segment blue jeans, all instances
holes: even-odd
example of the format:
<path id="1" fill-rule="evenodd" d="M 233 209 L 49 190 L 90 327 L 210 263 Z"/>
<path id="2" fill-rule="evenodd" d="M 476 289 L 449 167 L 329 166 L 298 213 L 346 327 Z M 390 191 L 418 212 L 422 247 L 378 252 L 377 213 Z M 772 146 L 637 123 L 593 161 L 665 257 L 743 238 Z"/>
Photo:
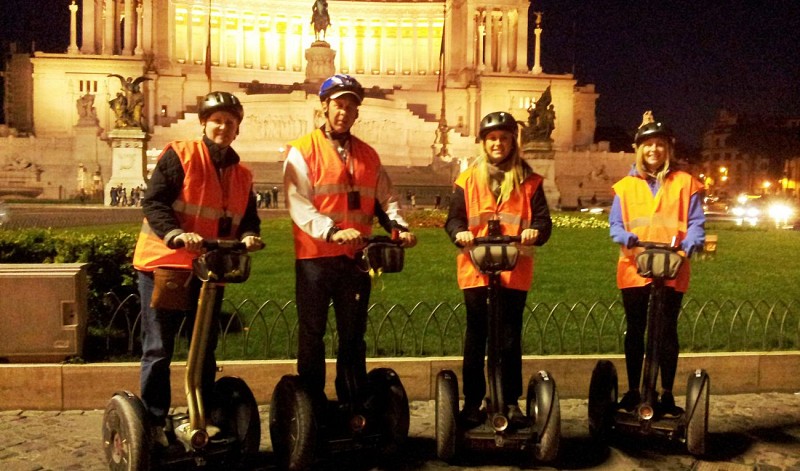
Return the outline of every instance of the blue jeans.
<path id="1" fill-rule="evenodd" d="M 300 376 L 314 394 L 322 395 L 325 384 L 325 352 L 324 337 L 327 324 L 329 304 L 332 300 L 335 313 L 338 343 L 336 386 L 337 396 L 340 402 L 352 404 L 362 398 L 366 384 L 366 344 L 364 338 L 366 330 L 371 283 L 369 275 L 359 267 L 356 261 L 345 256 L 296 260 L 296 301 L 299 317 L 297 370 Z"/>
<path id="2" fill-rule="evenodd" d="M 138 274 L 138 285 L 141 303 L 141 327 L 142 349 L 140 381 L 141 397 L 154 425 L 164 425 L 171 405 L 170 365 L 173 355 L 175 342 L 182 320 L 187 319 L 186 333 L 190 335 L 195 315 L 194 311 L 157 310 L 150 306 L 154 285 L 152 272 L 140 272 Z M 212 325 L 204 362 L 202 378 L 203 400 L 206 412 L 213 406 L 212 395 L 216 370 L 216 361 L 214 353 L 217 344 L 219 323 L 215 321 Z M 192 305 L 196 305 L 199 298 L 201 282 L 194 277 L 190 286 Z M 223 295 L 223 287 L 218 287 L 213 311 L 215 319 L 220 312 Z"/>

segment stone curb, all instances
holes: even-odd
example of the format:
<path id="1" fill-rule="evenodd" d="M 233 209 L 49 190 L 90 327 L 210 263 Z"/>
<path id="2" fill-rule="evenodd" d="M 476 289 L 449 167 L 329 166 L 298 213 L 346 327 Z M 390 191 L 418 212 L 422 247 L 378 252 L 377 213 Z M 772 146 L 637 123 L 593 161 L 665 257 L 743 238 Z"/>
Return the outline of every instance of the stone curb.
<path id="1" fill-rule="evenodd" d="M 115 391 L 126 389 L 139 394 L 139 363 L 52 364 L 0 364 L 0 410 L 78 410 L 102 409 Z M 676 396 L 684 393 L 687 376 L 700 367 L 710 374 L 712 394 L 729 394 L 800 391 L 800 351 L 776 352 L 682 354 L 679 361 L 675 390 Z M 624 392 L 627 383 L 623 355 L 595 355 L 555 356 L 524 356 L 523 361 L 523 378 L 528 378 L 537 371 L 546 370 L 555 378 L 560 398 L 587 398 L 592 369 L 599 359 L 613 360 L 619 375 L 619 389 Z M 410 400 L 429 400 L 434 399 L 437 373 L 443 369 L 450 369 L 461 375 L 461 357 L 427 357 L 423 358 L 381 358 L 368 360 L 368 368 L 383 367 L 393 368 L 400 376 Z M 295 360 L 272 360 L 268 361 L 221 361 L 222 374 L 242 377 L 253 391 L 259 404 L 268 404 L 274 387 L 283 375 L 295 373 Z M 185 363 L 175 362 L 172 369 L 172 398 L 175 406 L 185 405 L 183 386 Z M 328 360 L 328 395 L 334 395 L 335 360 Z"/>

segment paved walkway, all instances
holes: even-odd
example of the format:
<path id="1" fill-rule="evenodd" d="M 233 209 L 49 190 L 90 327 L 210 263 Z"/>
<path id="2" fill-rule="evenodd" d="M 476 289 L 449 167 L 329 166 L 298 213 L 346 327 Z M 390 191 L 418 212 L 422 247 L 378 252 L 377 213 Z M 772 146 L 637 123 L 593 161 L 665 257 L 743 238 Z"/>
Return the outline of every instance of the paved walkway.
<path id="1" fill-rule="evenodd" d="M 562 400 L 562 445 L 559 460 L 551 466 L 535 467 L 531 469 L 584 470 L 659 470 L 726 471 L 754 470 L 761 471 L 800 471 L 800 394 L 780 393 L 711 396 L 709 455 L 700 461 L 689 455 L 677 444 L 635 440 L 610 448 L 598 446 L 590 440 L 587 428 L 586 400 L 574 399 Z M 102 411 L 0 411 L 0 469 L 8 471 L 61 470 L 106 470 L 100 442 Z M 416 401 L 411 403 L 411 426 L 409 443 L 401 457 L 389 466 L 375 469 L 390 471 L 422 470 L 429 471 L 474 469 L 488 471 L 508 471 L 521 469 L 519 462 L 500 455 L 481 458 L 481 462 L 451 466 L 435 459 L 434 424 L 434 401 Z M 261 407 L 263 465 L 257 469 L 273 469 L 266 407 Z"/>

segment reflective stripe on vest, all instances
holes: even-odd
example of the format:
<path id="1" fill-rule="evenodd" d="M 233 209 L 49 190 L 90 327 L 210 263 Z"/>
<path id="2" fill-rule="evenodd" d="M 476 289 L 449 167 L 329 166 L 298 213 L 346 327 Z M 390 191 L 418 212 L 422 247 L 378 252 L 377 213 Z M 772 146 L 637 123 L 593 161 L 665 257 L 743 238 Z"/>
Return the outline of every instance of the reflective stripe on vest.
<path id="1" fill-rule="evenodd" d="M 252 175 L 248 169 L 239 164 L 226 167 L 221 173 L 221 179 L 211 160 L 208 150 L 201 141 L 177 141 L 170 143 L 162 152 L 161 157 L 167 149 L 171 148 L 177 153 L 185 174 L 182 191 L 172 205 L 173 210 L 180 223 L 180 227 L 186 232 L 195 232 L 206 238 L 218 238 L 219 218 L 226 216 L 232 219 L 232 227 L 230 235 L 224 238 L 234 238 L 246 210 L 252 185 Z M 184 249 L 171 249 L 153 232 L 145 218 L 138 238 L 133 261 L 135 268 L 144 271 L 151 271 L 158 267 L 191 268 L 193 260 L 197 255 Z"/>
<path id="2" fill-rule="evenodd" d="M 645 179 L 634 176 L 627 176 L 613 186 L 614 192 L 619 196 L 623 222 L 626 230 L 637 235 L 640 241 L 671 243 L 674 236 L 677 245 L 685 238 L 688 225 L 688 212 L 691 196 L 704 188 L 702 184 L 687 173 L 673 170 L 667 177 L 654 196 Z M 629 249 L 621 247 L 617 268 L 617 287 L 623 288 L 646 286 L 651 281 L 638 275 L 635 260 L 636 255 L 641 249 Z M 688 288 L 690 276 L 690 262 L 685 260 L 676 279 L 665 283 L 680 292 L 685 292 Z"/>
<path id="3" fill-rule="evenodd" d="M 503 235 L 520 235 L 523 229 L 529 228 L 532 218 L 531 198 L 542 182 L 542 177 L 534 172 L 521 183 L 519 191 L 512 193 L 509 199 L 498 206 L 496 198 L 489 188 L 477 180 L 474 173 L 474 168 L 470 167 L 460 175 L 455 184 L 464 190 L 469 230 L 477 237 L 486 236 L 488 232 L 488 220 L 500 219 Z M 502 286 L 518 290 L 529 291 L 533 278 L 534 261 L 532 248 L 527 246 L 519 246 L 520 254 L 516 267 L 511 271 L 502 272 L 501 277 Z M 472 262 L 467 249 L 463 249 L 457 256 L 458 280 L 460 289 L 488 286 L 488 276 L 480 273 Z"/>
<path id="4" fill-rule="evenodd" d="M 344 228 L 355 228 L 365 235 L 371 234 L 374 215 L 374 208 L 379 172 L 381 164 L 378 156 L 374 149 L 354 136 L 351 136 L 348 159 L 352 159 L 354 175 L 350 177 L 350 163 L 345 164 L 322 130 L 316 130 L 288 144 L 302 154 L 308 168 L 308 177 L 314 190 L 313 204 L 320 213 L 332 219 L 337 227 Z M 341 245 L 313 238 L 293 223 L 296 258 L 305 259 L 346 255 L 354 258 L 357 249 L 349 244 Z M 360 199 L 359 209 L 348 209 L 348 193 L 352 191 L 358 191 Z"/>

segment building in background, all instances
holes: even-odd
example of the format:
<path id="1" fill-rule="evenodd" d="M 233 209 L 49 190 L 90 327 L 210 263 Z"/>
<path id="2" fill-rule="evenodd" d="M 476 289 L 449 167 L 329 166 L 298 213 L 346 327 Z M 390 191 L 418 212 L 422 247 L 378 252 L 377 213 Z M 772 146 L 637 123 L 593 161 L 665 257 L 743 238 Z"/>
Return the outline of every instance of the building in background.
<path id="1" fill-rule="evenodd" d="M 594 84 L 580 84 L 572 74 L 549 74 L 539 60 L 541 48 L 546 47 L 546 12 L 529 12 L 529 0 L 366 1 L 352 0 L 328 2 L 329 26 L 316 34 L 311 11 L 315 1 L 241 0 L 84 0 L 80 9 L 74 4 L 54 14 L 70 15 L 73 25 L 65 53 L 12 54 L 6 66 L 6 127 L 0 130 L 0 163 L 14 160 L 35 166 L 40 198 L 68 198 L 84 193 L 95 195 L 116 184 L 115 173 L 128 164 L 138 173 L 139 162 L 115 162 L 117 148 L 130 144 L 114 135 L 117 117 L 109 104 L 127 86 L 119 77 L 141 78 L 143 145 L 150 163 L 167 142 L 200 134 L 196 113 L 198 100 L 211 89 L 233 92 L 243 101 L 246 113 L 236 150 L 254 171 L 257 185 L 270 188 L 279 182 L 284 144 L 321 124 L 316 86 L 328 72 L 353 74 L 368 90 L 354 132 L 376 147 L 399 189 L 418 187 L 417 198 L 422 203 L 450 185 L 456 173 L 477 153 L 476 138 L 480 118 L 490 111 L 507 110 L 525 124 L 535 103 L 547 90 L 556 119 L 546 147 L 536 147 L 527 156 L 546 177 L 551 205 L 575 206 L 579 197 L 610 198 L 610 184 L 627 170 L 633 159 L 630 153 L 610 153 L 594 144 L 596 93 Z M 76 171 L 88 173 L 85 178 L 75 178 Z M 140 176 L 146 181 L 146 161 Z"/>

